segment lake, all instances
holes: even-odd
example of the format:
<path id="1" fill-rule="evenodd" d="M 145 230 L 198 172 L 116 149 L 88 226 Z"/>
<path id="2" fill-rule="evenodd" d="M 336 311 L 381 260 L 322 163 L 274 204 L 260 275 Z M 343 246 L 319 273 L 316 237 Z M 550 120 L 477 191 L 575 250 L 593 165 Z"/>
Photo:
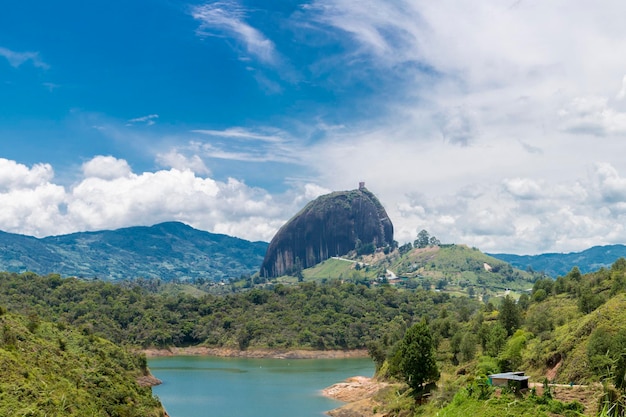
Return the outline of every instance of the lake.
<path id="1" fill-rule="evenodd" d="M 161 401 L 171 417 L 321 417 L 324 412 L 337 407 L 343 403 L 322 396 L 320 390 L 352 376 L 373 376 L 375 364 L 369 359 L 267 359 L 223 358 L 192 356 L 177 357 L 151 358 L 148 363 L 152 373 L 164 383 L 153 388 L 153 392 Z"/>

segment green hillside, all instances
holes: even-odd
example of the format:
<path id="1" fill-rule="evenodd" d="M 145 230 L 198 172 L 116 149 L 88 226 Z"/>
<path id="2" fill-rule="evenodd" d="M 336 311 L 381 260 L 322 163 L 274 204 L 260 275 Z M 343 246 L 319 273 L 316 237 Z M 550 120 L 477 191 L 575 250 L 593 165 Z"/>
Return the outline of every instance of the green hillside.
<path id="1" fill-rule="evenodd" d="M 179 222 L 167 222 L 148 227 L 132 227 L 113 230 L 76 233 L 39 239 L 33 237 L 0 232 L 0 270 L 15 272 L 35 272 L 41 274 L 57 273 L 63 276 L 117 280 L 141 278 L 152 278 L 167 281 L 190 281 L 211 282 L 230 279 L 257 272 L 267 249 L 267 242 L 252 242 L 224 235 L 201 231 Z"/>
<path id="2" fill-rule="evenodd" d="M 470 414 L 477 417 L 506 415 L 513 416 L 535 415 L 552 416 L 624 416 L 626 412 L 626 259 L 620 258 L 610 268 L 583 275 L 575 268 L 557 280 L 542 279 L 535 282 L 531 293 L 522 295 L 518 301 L 506 296 L 499 306 L 486 304 L 466 321 L 451 318 L 446 312 L 428 323 L 437 347 L 437 361 L 442 374 L 437 387 L 424 405 L 411 399 L 415 391 L 407 390 L 381 396 L 379 409 L 391 416 L 458 416 Z M 395 381 L 404 379 L 396 354 L 405 339 L 397 339 L 394 343 L 380 339 L 374 350 L 379 377 Z M 485 374 L 523 370 L 534 384 L 529 391 L 520 392 L 508 387 L 496 389 L 488 384 Z"/>
<path id="3" fill-rule="evenodd" d="M 475 417 L 503 415 L 596 416 L 599 404 L 626 404 L 626 275 L 626 260 L 620 259 L 609 268 L 584 275 L 576 268 L 556 280 L 528 275 L 498 263 L 475 249 L 454 245 L 375 254 L 349 260 L 333 259 L 303 272 L 300 283 L 297 277 L 283 277 L 284 282 L 268 282 L 226 295 L 207 294 L 186 285 L 176 292 L 176 284 L 168 284 L 165 294 L 150 280 L 127 283 L 65 279 L 55 275 L 0 273 L 0 303 L 13 311 L 48 318 L 59 325 L 41 325 L 34 335 L 52 333 L 47 350 L 60 350 L 59 334 L 65 326 L 83 329 L 86 333 L 138 347 L 200 346 L 242 349 L 367 349 L 377 366 L 379 377 L 393 382 L 396 388 L 382 395 L 377 409 L 388 416 L 456 416 L 469 409 Z M 401 358 L 410 358 L 412 346 L 427 346 L 426 342 L 410 345 L 404 340 L 416 324 L 427 327 L 428 339 L 438 371 L 429 375 L 437 389 L 419 401 L 405 383 L 407 375 Z M 531 377 L 535 389 L 524 393 L 486 386 L 485 374 L 521 370 Z M 459 290 L 464 282 L 495 292 L 503 284 L 531 289 L 498 297 L 468 297 Z M 397 271 L 397 278 L 379 279 L 385 270 Z M 445 289 L 437 291 L 436 278 L 445 276 Z M 565 385 L 541 388 L 545 380 Z M 430 280 L 429 290 L 419 284 Z M 66 349 L 81 343 L 66 342 Z M 28 321 L 20 325 L 28 330 Z M 474 275 L 463 274 L 469 269 Z"/>
<path id="4" fill-rule="evenodd" d="M 331 258 L 311 268 L 302 270 L 302 278 L 306 281 L 317 281 L 335 279 L 360 283 L 378 283 L 387 280 L 396 287 L 410 289 L 421 288 L 440 291 L 456 295 L 466 295 L 486 301 L 491 297 L 502 297 L 507 294 L 518 296 L 524 292 L 528 293 L 533 286 L 533 282 L 543 276 L 512 268 L 508 263 L 489 256 L 474 248 L 470 248 L 464 245 L 438 245 L 404 251 L 396 250 L 386 254 L 380 251 L 372 255 L 358 256 L 354 252 L 340 259 Z M 296 282 L 295 277 L 279 277 L 275 282 Z"/>
<path id="5" fill-rule="evenodd" d="M 5 416 L 122 417 L 162 417 L 164 412 L 158 400 L 153 397 L 150 388 L 141 388 L 135 380 L 147 373 L 145 358 L 130 353 L 99 337 L 77 333 L 63 325 L 56 325 L 42 321 L 34 313 L 27 317 L 7 313 L 0 315 L 0 367 L 2 371 L 0 381 L 0 415 Z"/>
<path id="6" fill-rule="evenodd" d="M 621 258 L 608 269 L 603 268 L 596 272 L 580 276 L 576 269 L 566 276 L 558 278 L 554 283 L 547 281 L 537 283 L 533 295 L 535 302 L 531 304 L 526 314 L 526 324 L 528 329 L 538 336 L 527 344 L 524 359 L 529 369 L 535 369 L 540 372 L 548 368 L 554 368 L 554 380 L 565 383 L 574 382 L 592 383 L 624 374 L 626 347 L 626 260 Z"/>

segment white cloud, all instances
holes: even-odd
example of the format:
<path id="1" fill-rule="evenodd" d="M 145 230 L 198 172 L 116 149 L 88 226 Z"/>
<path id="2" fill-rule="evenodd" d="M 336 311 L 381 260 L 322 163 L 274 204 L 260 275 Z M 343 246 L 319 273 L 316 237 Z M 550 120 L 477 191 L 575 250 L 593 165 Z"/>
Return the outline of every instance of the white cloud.
<path id="1" fill-rule="evenodd" d="M 192 130 L 192 132 L 210 136 L 229 138 L 245 139 L 250 140 L 257 140 L 272 143 L 281 143 L 286 141 L 280 136 L 280 132 L 274 132 L 274 134 L 266 134 L 239 127 L 228 128 L 230 129 L 218 130 L 214 130 L 202 129 Z"/>
<path id="2" fill-rule="evenodd" d="M 83 164 L 83 177 L 71 187 L 54 184 L 52 168 L 47 164 L 37 164 L 30 168 L 10 160 L 0 159 L 0 230 L 38 236 L 58 235 L 77 231 L 109 229 L 139 225 L 149 225 L 165 221 L 181 221 L 200 229 L 218 233 L 224 233 L 248 239 L 269 241 L 278 228 L 297 210 L 302 200 L 301 195 L 309 196 L 322 191 L 317 185 L 305 186 L 282 197 L 270 195 L 267 191 L 248 186 L 243 182 L 231 178 L 224 182 L 198 176 L 190 170 L 169 169 L 137 174 L 132 172 L 126 161 L 109 156 L 98 156 Z"/>
<path id="3" fill-rule="evenodd" d="M 40 57 L 38 52 L 17 52 L 0 46 L 0 56 L 5 57 L 11 66 L 17 68 L 27 62 L 31 62 L 33 66 L 44 69 L 49 69 L 49 65 L 43 61 Z"/>
<path id="4" fill-rule="evenodd" d="M 201 22 L 198 33 L 202 35 L 215 35 L 222 31 L 239 40 L 245 47 L 248 53 L 263 62 L 269 64 L 273 64 L 277 62 L 277 56 L 274 43 L 266 37 L 257 29 L 245 22 L 245 11 L 236 1 L 220 1 L 192 7 L 191 15 Z"/>
<path id="5" fill-rule="evenodd" d="M 541 184 L 533 180 L 526 178 L 516 178 L 512 179 L 508 179 L 504 180 L 503 184 L 507 192 L 517 198 L 526 199 L 537 199 L 543 196 Z"/>
<path id="6" fill-rule="evenodd" d="M 626 112 L 619 112 L 609 106 L 607 97 L 576 97 L 562 109 L 559 111 L 559 115 L 562 119 L 564 129 L 573 133 L 579 133 L 590 134 L 598 136 L 605 136 L 611 134 L 621 135 L 626 134 Z"/>
<path id="7" fill-rule="evenodd" d="M 580 250 L 596 244 L 626 242 L 626 166 L 624 136 L 626 132 L 626 61 L 620 51 L 626 50 L 625 2 L 606 0 L 600 7 L 590 2 L 559 0 L 549 2 L 488 0 L 477 2 L 410 0 L 311 0 L 284 23 L 300 41 L 329 46 L 324 57 L 285 57 L 290 62 L 308 61 L 301 75 L 317 86 L 326 75 L 338 102 L 355 90 L 359 100 L 348 102 L 354 109 L 330 106 L 314 115 L 298 108 L 298 121 L 270 118 L 278 127 L 243 125 L 222 130 L 196 129 L 171 138 L 131 136 L 130 129 L 115 131 L 115 143 L 131 143 L 138 149 L 151 149 L 164 170 L 137 174 L 115 158 L 105 170 L 97 159 L 86 164 L 93 165 L 72 189 L 55 186 L 50 165 L 27 167 L 8 161 L 0 162 L 0 194 L 23 193 L 27 205 L 2 220 L 0 227 L 51 233 L 77 228 L 113 227 L 175 219 L 185 221 L 197 227 L 253 239 L 269 240 L 280 225 L 312 198 L 329 190 L 354 189 L 361 180 L 378 196 L 392 218 L 398 242 L 412 241 L 422 228 L 446 242 L 466 243 L 486 251 L 525 253 Z M 254 25 L 251 13 L 230 0 L 193 7 L 192 12 L 202 36 L 222 36 L 237 40 L 246 58 L 277 67 L 281 62 L 274 43 Z M 211 160 L 222 167 L 230 160 L 273 169 L 275 161 L 294 170 L 288 174 L 297 179 L 286 193 L 274 195 L 235 179 L 220 181 L 198 175 L 211 175 L 203 161 Z M 9 62 L 21 65 L 34 57 L 10 55 Z M 127 123 L 150 123 L 156 114 L 132 119 Z M 31 227 L 20 213 L 31 213 L 37 227 Z M 373 109 L 361 120 L 352 117 L 364 109 Z"/>
<path id="8" fill-rule="evenodd" d="M 273 128 L 261 128 L 254 130 L 238 127 L 233 127 L 228 129 L 220 130 L 197 129 L 191 131 L 201 136 L 189 143 L 188 147 L 201 155 L 202 157 L 237 161 L 254 162 L 275 162 L 291 164 L 301 164 L 304 156 L 304 147 L 300 145 L 284 131 Z"/>
<path id="9" fill-rule="evenodd" d="M 130 176 L 131 172 L 131 168 L 125 160 L 118 159 L 112 156 L 97 156 L 83 164 L 82 168 L 84 176 L 88 178 L 97 178 L 107 180 L 112 180 L 117 178 Z"/>
<path id="10" fill-rule="evenodd" d="M 198 174 L 210 174 L 210 170 L 206 166 L 203 160 L 198 155 L 186 156 L 175 149 L 172 149 L 168 151 L 169 152 L 157 154 L 157 161 L 160 165 L 171 168 L 174 168 L 181 171 L 188 170 Z"/>
<path id="11" fill-rule="evenodd" d="M 4 190 L 8 190 L 21 188 L 34 187 L 45 184 L 54 177 L 54 173 L 51 164 L 37 164 L 30 168 L 22 164 L 4 158 L 0 158 L 0 192 Z"/>
<path id="12" fill-rule="evenodd" d="M 144 124 L 147 126 L 151 126 L 155 124 L 157 119 L 159 118 L 159 114 L 151 114 L 145 116 L 134 118 L 128 120 L 126 126 L 131 126 L 137 124 Z"/>
<path id="13" fill-rule="evenodd" d="M 342 47 L 331 62 L 340 63 L 358 82 L 371 78 L 382 83 L 380 94 L 374 94 L 370 100 L 380 109 L 372 119 L 345 122 L 346 129 L 331 131 L 308 151 L 307 163 L 316 170 L 319 183 L 330 189 L 348 189 L 363 179 L 380 198 L 392 218 L 398 241 L 411 241 L 423 227 L 444 241 L 470 244 L 484 250 L 522 253 L 580 250 L 592 245 L 626 241 L 623 228 L 626 193 L 622 177 L 626 171 L 624 136 L 626 132 L 625 75 L 626 62 L 617 51 L 626 49 L 626 29 L 620 21 L 626 10 L 624 2 L 608 1 L 601 9 L 590 3 L 573 1 L 505 3 L 489 0 L 477 4 L 452 1 L 400 1 L 312 0 L 298 16 L 302 22 L 312 20 L 317 27 L 336 33 Z M 385 94 L 388 86 L 394 94 Z"/>
<path id="14" fill-rule="evenodd" d="M 622 84 L 621 88 L 616 97 L 617 100 L 621 100 L 625 98 L 626 96 L 626 76 L 625 74 L 622 80 Z"/>
<path id="15" fill-rule="evenodd" d="M 622 204 L 626 202 L 626 178 L 621 177 L 616 169 L 611 165 L 607 163 L 596 164 L 593 175 L 595 187 L 599 194 L 602 202 L 610 204 Z"/>
<path id="16" fill-rule="evenodd" d="M 97 156 L 83 165 L 83 178 L 70 188 L 55 184 L 51 167 L 45 163 L 29 167 L 7 160 L 0 160 L 0 177 L 2 184 L 0 191 L 0 230 L 42 236 L 85 230 L 110 229 L 135 225 L 148 225 L 171 220 L 182 221 L 200 229 L 255 240 L 269 241 L 280 226 L 309 201 L 332 190 L 312 183 L 302 183 L 282 195 L 272 195 L 265 190 L 247 186 L 244 182 L 230 178 L 225 182 L 199 177 L 190 170 L 169 169 L 137 174 L 132 172 L 125 161 L 111 157 Z M 376 180 L 367 184 L 385 206 L 394 223 L 397 241 L 412 241 L 423 227 L 444 242 L 464 243 L 488 251 L 507 252 L 514 248 L 521 253 L 580 250 L 597 244 L 622 242 L 626 240 L 626 181 L 610 163 L 591 166 L 590 176 L 575 183 L 538 182 L 522 177 L 504 180 L 498 188 L 485 184 L 448 193 L 407 193 L 393 206 L 394 184 L 384 187 Z M 356 189 L 356 184 L 332 189 Z"/>

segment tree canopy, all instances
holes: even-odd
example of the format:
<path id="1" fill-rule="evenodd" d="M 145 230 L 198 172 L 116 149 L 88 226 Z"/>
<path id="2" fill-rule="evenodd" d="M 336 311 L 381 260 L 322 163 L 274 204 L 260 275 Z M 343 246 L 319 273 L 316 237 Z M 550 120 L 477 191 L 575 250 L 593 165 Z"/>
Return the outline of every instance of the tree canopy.
<path id="1" fill-rule="evenodd" d="M 415 397 L 421 397 L 425 390 L 427 384 L 436 382 L 439 378 L 440 373 L 437 365 L 433 339 L 426 320 L 423 319 L 409 328 L 405 334 L 392 361 L 392 366 L 397 369 L 398 373 L 412 390 Z"/>

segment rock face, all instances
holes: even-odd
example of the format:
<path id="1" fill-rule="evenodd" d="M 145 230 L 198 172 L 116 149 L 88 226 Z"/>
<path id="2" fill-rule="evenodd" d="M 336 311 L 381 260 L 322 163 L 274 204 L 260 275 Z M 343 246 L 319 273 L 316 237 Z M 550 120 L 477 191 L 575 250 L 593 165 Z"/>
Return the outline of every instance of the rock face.
<path id="1" fill-rule="evenodd" d="M 321 196 L 308 204 L 282 227 L 271 241 L 259 274 L 265 277 L 276 277 L 295 272 L 299 267 L 306 268 L 311 267 L 333 256 L 345 255 L 359 245 L 373 244 L 377 248 L 393 244 L 393 225 L 384 208 L 373 193 L 367 190 L 361 182 L 359 189 L 333 193 Z"/>

